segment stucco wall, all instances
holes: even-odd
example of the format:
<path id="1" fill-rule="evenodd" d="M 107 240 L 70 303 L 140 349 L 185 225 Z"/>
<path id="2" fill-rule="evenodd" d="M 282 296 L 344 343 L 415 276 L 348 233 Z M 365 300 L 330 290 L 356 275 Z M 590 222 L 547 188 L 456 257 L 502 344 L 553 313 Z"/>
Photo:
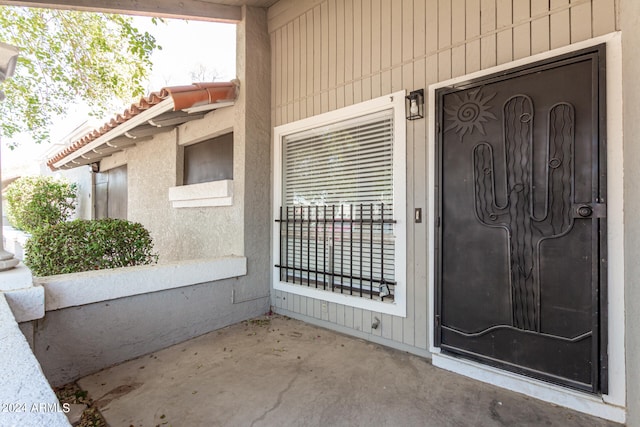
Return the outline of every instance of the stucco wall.
<path id="1" fill-rule="evenodd" d="M 161 262 L 243 254 L 244 248 L 243 237 L 244 233 L 243 214 L 245 206 L 244 194 L 245 169 L 243 160 L 245 148 L 242 105 L 221 108 L 206 115 L 203 119 L 190 122 L 170 132 L 157 135 L 151 140 L 141 142 L 130 148 L 102 160 L 100 170 L 104 171 L 127 164 L 128 206 L 127 218 L 132 221 L 140 222 L 149 230 L 154 241 L 154 248 L 159 253 Z M 173 208 L 169 200 L 169 188 L 182 184 L 183 146 L 203 141 L 214 136 L 234 130 L 234 194 L 232 206 L 189 208 Z M 88 165 L 47 174 L 62 176 L 71 182 L 77 183 L 79 190 L 77 218 L 91 219 L 93 214 L 92 174 Z"/>
<path id="2" fill-rule="evenodd" d="M 234 125 L 226 119 L 235 107 L 228 107 L 208 114 L 204 119 L 192 122 L 174 131 L 156 136 L 152 140 L 141 143 L 126 152 L 126 161 L 128 173 L 128 219 L 144 224 L 153 236 L 155 249 L 160 253 L 160 262 L 229 255 L 239 255 L 243 253 L 243 228 L 242 217 L 244 208 L 243 191 L 244 174 L 241 163 L 242 157 L 235 155 L 244 151 L 244 139 L 234 133 L 234 197 L 232 206 L 192 208 L 173 208 L 168 197 L 168 189 L 180 184 L 182 167 L 181 144 L 201 141 L 221 130 Z"/>
<path id="3" fill-rule="evenodd" d="M 124 361 L 165 348 L 169 346 L 266 312 L 268 308 L 268 302 L 266 298 L 243 302 L 234 298 L 234 288 L 244 278 L 233 278 L 214 282 L 123 298 L 47 312 L 44 318 L 30 323 L 31 327 L 22 326 L 22 330 L 33 333 L 28 338 L 33 344 L 33 350 L 47 378 L 52 385 L 57 386 Z"/>
<path id="4" fill-rule="evenodd" d="M 128 164 L 128 220 L 140 222 L 149 229 L 162 262 L 231 255 L 247 255 L 251 265 L 260 263 L 260 272 L 264 273 L 259 291 L 249 293 L 268 294 L 269 221 L 270 131 L 270 50 L 265 9 L 243 8 L 243 21 L 237 25 L 237 77 L 240 83 L 239 97 L 234 106 L 221 108 L 208 114 L 202 119 L 187 123 L 171 132 L 155 136 L 152 140 L 142 142 L 122 153 L 102 161 L 101 170 Z M 185 208 L 172 208 L 167 189 L 182 184 L 183 146 L 199 142 L 230 131 L 234 131 L 233 206 Z"/>
<path id="5" fill-rule="evenodd" d="M 3 405 L 3 409 L 0 413 L 0 418 L 2 425 L 12 426 L 43 425 L 61 427 L 70 425 L 53 391 L 47 382 L 39 365 L 16 322 L 4 295 L 0 292 L 0 334 L 3 349 L 0 353 L 0 363 L 2 367 L 2 386 L 0 390 L 0 401 Z M 57 409 L 53 411 L 35 411 L 31 408 L 39 408 L 41 404 Z"/>
<path id="6" fill-rule="evenodd" d="M 271 241 L 270 233 L 271 227 L 270 188 L 271 159 L 270 155 L 271 139 L 270 101 L 271 93 L 270 44 L 267 28 L 267 14 L 265 9 L 243 7 L 243 20 L 237 29 L 237 63 L 238 77 L 244 84 L 239 95 L 236 122 L 245 142 L 242 160 L 245 175 L 243 193 L 245 202 L 243 215 L 244 235 L 244 254 L 248 260 L 248 273 L 252 286 L 238 287 L 238 297 L 244 300 L 269 295 L 271 263 L 270 253 Z"/>

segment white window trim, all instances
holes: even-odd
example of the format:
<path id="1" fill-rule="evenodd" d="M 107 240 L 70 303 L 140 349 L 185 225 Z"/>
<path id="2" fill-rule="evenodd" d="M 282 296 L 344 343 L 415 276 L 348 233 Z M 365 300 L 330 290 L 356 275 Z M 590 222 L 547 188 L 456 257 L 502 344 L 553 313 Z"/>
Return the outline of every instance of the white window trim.
<path id="1" fill-rule="evenodd" d="M 233 133 L 235 134 L 233 125 L 207 133 L 205 136 L 200 136 L 197 138 L 184 139 L 184 140 L 180 139 L 178 142 L 179 146 L 185 147 L 206 141 L 221 136 L 225 135 L 229 133 Z"/>
<path id="2" fill-rule="evenodd" d="M 228 179 L 185 185 L 179 185 L 169 188 L 168 195 L 172 208 L 218 207 L 233 205 L 233 179 Z M 234 132 L 234 126 L 227 126 L 221 129 L 211 132 L 197 138 L 193 138 L 182 141 L 178 140 L 178 146 L 185 147 L 199 143 Z M 234 140 L 234 155 L 235 153 L 235 138 Z M 233 166 L 235 174 L 235 160 Z"/>
<path id="3" fill-rule="evenodd" d="M 273 266 L 273 285 L 274 289 L 320 300 L 402 317 L 406 317 L 407 293 L 406 269 L 406 145 L 405 100 L 406 92 L 403 90 L 384 96 L 329 112 L 280 126 L 274 128 L 274 145 L 273 168 L 274 172 L 272 227 L 272 251 L 274 263 L 280 262 L 277 258 L 280 251 L 279 225 L 276 221 L 283 198 L 282 191 L 282 140 L 286 135 L 319 127 L 388 109 L 393 109 L 394 125 L 393 186 L 394 196 L 394 215 L 396 222 L 394 229 L 396 238 L 395 251 L 395 279 L 397 283 L 393 302 L 386 302 L 326 291 L 281 281 L 279 269 Z"/>
<path id="4" fill-rule="evenodd" d="M 233 180 L 219 180 L 182 186 L 170 187 L 168 192 L 168 196 L 173 208 L 207 207 L 228 206 L 233 206 Z"/>

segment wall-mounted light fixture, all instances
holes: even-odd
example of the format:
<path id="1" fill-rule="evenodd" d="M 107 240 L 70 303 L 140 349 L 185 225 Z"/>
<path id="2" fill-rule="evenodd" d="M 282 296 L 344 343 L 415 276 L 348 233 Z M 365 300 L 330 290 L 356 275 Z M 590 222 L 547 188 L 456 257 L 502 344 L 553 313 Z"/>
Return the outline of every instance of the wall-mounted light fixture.
<path id="1" fill-rule="evenodd" d="M 424 117 L 424 89 L 419 89 L 411 92 L 406 97 L 407 102 L 406 109 L 406 116 L 407 120 L 414 120 L 419 119 Z"/>

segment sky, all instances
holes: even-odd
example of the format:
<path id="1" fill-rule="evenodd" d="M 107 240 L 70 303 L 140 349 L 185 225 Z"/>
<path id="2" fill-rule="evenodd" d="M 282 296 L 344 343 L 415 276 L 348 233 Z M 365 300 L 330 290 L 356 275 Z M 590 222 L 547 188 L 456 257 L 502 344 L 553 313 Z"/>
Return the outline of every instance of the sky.
<path id="1" fill-rule="evenodd" d="M 195 81 L 212 80 L 215 74 L 215 81 L 228 81 L 235 78 L 235 67 L 236 51 L 235 35 L 236 25 L 229 24 L 166 19 L 155 26 L 148 17 L 134 17 L 136 27 L 142 31 L 147 31 L 155 37 L 162 50 L 155 51 L 152 57 L 153 68 L 146 88 L 147 92 L 156 91 L 165 86 L 171 86 L 189 84 Z M 2 170 L 3 178 L 8 178 L 16 169 L 25 173 L 38 173 L 37 165 L 29 166 L 33 159 L 40 159 L 45 152 L 89 118 L 87 112 L 79 107 L 71 107 L 67 117 L 61 118 L 51 130 L 51 144 L 35 144 L 24 136 L 19 139 L 19 148 L 9 151 L 5 140 L 1 142 Z M 194 71 L 205 78 L 191 78 Z M 119 113 L 129 105 L 122 105 L 122 109 L 113 113 Z M 103 122 L 98 120 L 96 126 Z"/>
<path id="2" fill-rule="evenodd" d="M 191 71 L 199 69 L 203 67 L 209 75 L 216 70 L 217 81 L 228 81 L 235 78 L 235 30 L 236 26 L 232 24 L 213 23 L 197 21 L 165 20 L 166 24 L 160 23 L 156 25 L 152 24 L 150 18 L 142 17 L 135 17 L 137 27 L 154 35 L 158 43 L 163 49 L 154 53 L 152 60 L 154 66 L 151 78 L 151 89 L 157 90 L 166 85 L 178 85 L 192 83 Z"/>

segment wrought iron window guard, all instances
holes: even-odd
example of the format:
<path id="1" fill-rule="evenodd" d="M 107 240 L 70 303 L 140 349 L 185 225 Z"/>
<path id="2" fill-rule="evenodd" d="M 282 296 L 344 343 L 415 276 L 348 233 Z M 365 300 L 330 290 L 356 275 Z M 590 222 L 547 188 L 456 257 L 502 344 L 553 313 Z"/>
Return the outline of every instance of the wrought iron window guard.
<path id="1" fill-rule="evenodd" d="M 393 260 L 395 244 L 393 229 L 392 206 L 383 204 L 361 204 L 357 205 L 341 205 L 303 206 L 299 205 L 280 207 L 280 217 L 275 221 L 279 223 L 280 235 L 280 262 L 274 266 L 280 268 L 280 281 L 367 298 L 378 297 L 384 301 L 393 301 L 395 287 Z"/>

